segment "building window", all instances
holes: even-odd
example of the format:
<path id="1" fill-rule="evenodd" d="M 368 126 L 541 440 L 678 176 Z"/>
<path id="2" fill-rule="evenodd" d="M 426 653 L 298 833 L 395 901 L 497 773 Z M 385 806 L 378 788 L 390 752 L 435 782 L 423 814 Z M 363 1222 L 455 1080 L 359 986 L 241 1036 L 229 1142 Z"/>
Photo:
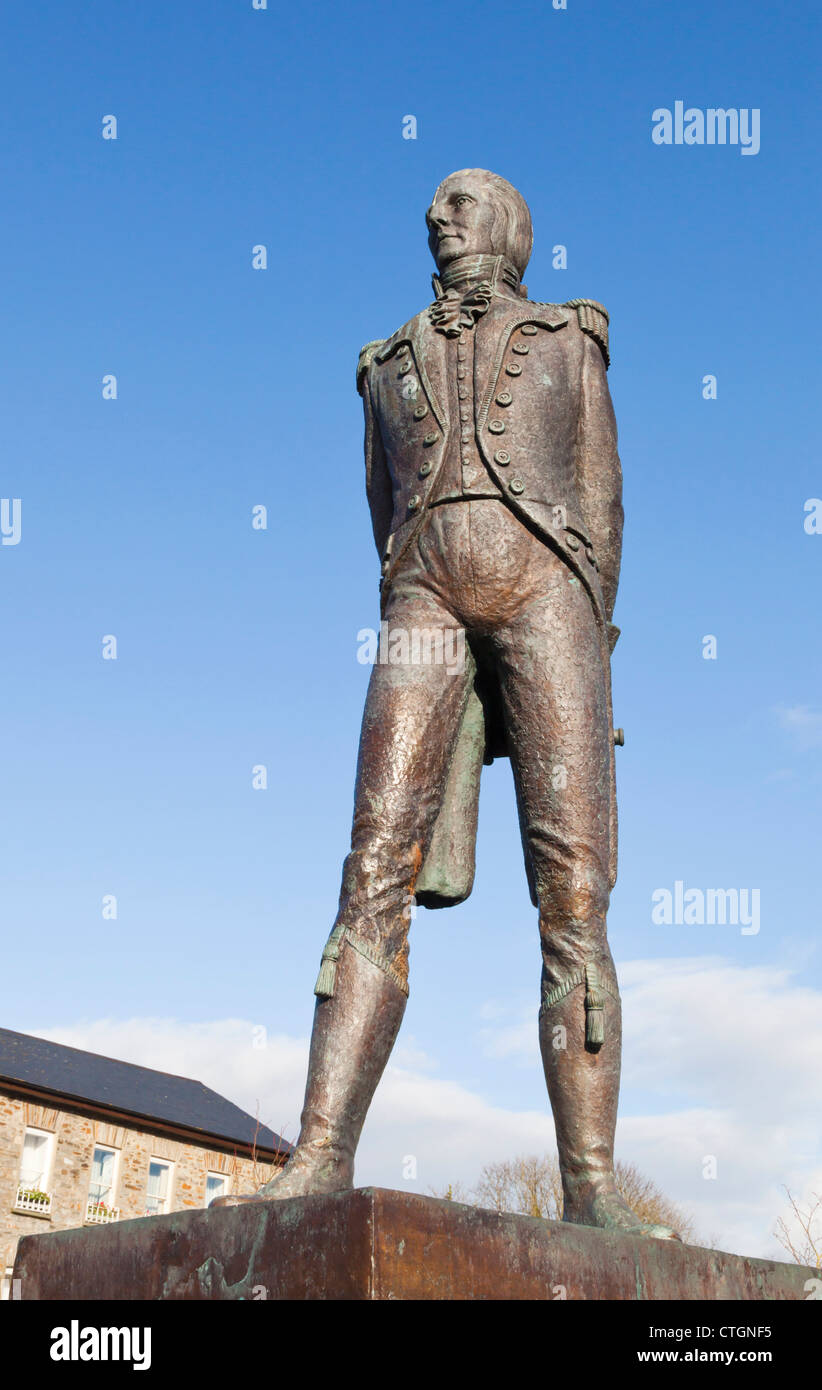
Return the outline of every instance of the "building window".
<path id="1" fill-rule="evenodd" d="M 15 1212 L 42 1217 L 51 1217 L 52 1198 L 49 1188 L 50 1173 L 55 1136 L 49 1132 L 30 1128 L 25 1131 L 18 1186 L 13 1207 Z"/>
<path id="2" fill-rule="evenodd" d="M 30 1216 L 51 1216 L 51 1194 L 49 1190 L 49 1180 L 51 1169 L 51 1156 L 54 1150 L 54 1136 L 46 1130 L 26 1129 L 22 1149 L 22 1157 L 19 1163 L 19 1182 L 17 1188 L 17 1195 L 14 1199 L 14 1211 Z"/>
<path id="3" fill-rule="evenodd" d="M 168 1212 L 171 1192 L 172 1165 L 164 1161 L 152 1159 L 150 1163 L 145 1215 L 158 1215 Z"/>
<path id="4" fill-rule="evenodd" d="M 91 1179 L 87 1206 L 86 1221 L 92 1224 L 102 1224 L 118 1219 L 119 1212 L 114 1205 L 116 1179 L 117 1151 L 101 1145 L 95 1145 L 93 1153 Z"/>
<path id="5" fill-rule="evenodd" d="M 206 1208 L 210 1205 L 211 1201 L 222 1196 L 230 1195 L 230 1179 L 228 1175 L 209 1172 L 206 1179 L 206 1185 L 205 1204 Z"/>
<path id="6" fill-rule="evenodd" d="M 108 1206 L 113 1205 L 116 1156 L 116 1151 L 96 1145 L 93 1152 L 92 1173 L 88 1201 Z"/>
<path id="7" fill-rule="evenodd" d="M 31 1129 L 27 1129 L 25 1133 L 19 1183 L 20 1189 L 30 1192 L 47 1193 L 54 1136 L 48 1132 Z"/>

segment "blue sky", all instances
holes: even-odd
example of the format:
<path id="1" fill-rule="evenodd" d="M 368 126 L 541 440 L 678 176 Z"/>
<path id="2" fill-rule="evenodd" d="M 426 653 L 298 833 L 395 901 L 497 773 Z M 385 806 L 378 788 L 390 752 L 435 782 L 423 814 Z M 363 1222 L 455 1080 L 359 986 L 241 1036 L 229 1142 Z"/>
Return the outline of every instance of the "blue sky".
<path id="1" fill-rule="evenodd" d="M 535 299 L 599 298 L 611 311 L 613 393 L 625 474 L 626 550 L 616 616 L 623 633 L 613 662 L 622 850 L 609 927 L 616 964 L 677 983 L 677 1005 L 713 1039 L 712 1067 L 690 1070 L 684 1044 L 668 1072 L 648 1070 L 639 1036 L 626 1042 L 623 1108 L 631 1151 L 715 1232 L 765 1248 L 778 1183 L 817 1183 L 822 1161 L 808 1106 L 818 1110 L 819 1027 L 794 1056 L 793 1010 L 819 1016 L 820 580 L 822 537 L 804 532 L 804 503 L 822 492 L 814 402 L 818 353 L 818 18 L 811 5 L 595 3 L 391 7 L 364 3 L 256 10 L 249 3 L 46 4 L 13 7 L 6 24 L 3 254 L 8 352 L 2 377 L 0 496 L 22 499 L 21 543 L 0 547 L 2 662 L 3 1025 L 147 1055 L 148 1038 L 166 1039 L 173 1067 L 218 1083 L 294 1138 L 298 1064 L 280 1086 L 272 1041 L 268 1078 L 237 1065 L 222 1077 L 220 1048 L 200 1057 L 198 1040 L 242 1019 L 299 1051 L 310 1029 L 317 959 L 333 917 L 349 831 L 356 742 L 368 671 L 356 661 L 358 629 L 377 623 L 377 568 L 363 490 L 361 406 L 352 381 L 360 343 L 387 335 L 431 299 L 423 213 L 438 181 L 455 167 L 486 166 L 517 184 L 533 209 L 536 245 L 526 280 Z M 535 917 L 525 887 L 508 764 L 485 772 L 476 892 L 459 910 L 417 916 L 412 935 L 412 993 L 399 1056 L 424 1110 L 439 1085 L 475 1101 L 471 1153 L 448 1147 L 449 1105 L 431 1131 L 418 1185 L 475 1177 L 478 1163 L 539 1140 L 521 1121 L 546 1109 L 536 1043 L 539 966 Z M 655 146 L 651 113 L 676 102 L 761 110 L 761 148 Z M 761 890 L 761 928 L 654 925 L 650 895 L 675 884 Z M 725 1146 L 724 1181 L 711 1186 L 676 1159 L 684 1127 L 701 1153 L 716 1120 Z M 740 1110 L 740 1086 L 769 1019 L 786 1018 L 769 1043 L 773 1082 Z M 362 1178 L 400 1187 L 390 1145 L 366 1147 Z M 768 1148 L 788 1066 L 796 1086 L 784 1154 Z M 759 1015 L 739 1017 L 734 1055 L 717 1020 L 750 996 Z M 252 791 L 251 768 L 268 765 L 268 791 Z M 251 508 L 268 505 L 268 530 L 251 529 Z M 103 894 L 118 897 L 118 920 L 102 920 Z M 117 635 L 118 660 L 101 659 L 103 635 Z M 104 374 L 117 374 L 118 400 L 101 398 Z M 102 118 L 117 115 L 118 140 L 101 139 Z M 568 269 L 552 269 L 552 246 L 568 246 Z M 251 269 L 256 244 L 268 247 L 268 270 Z M 702 399 L 705 374 L 717 376 L 717 400 Z M 417 140 L 401 138 L 405 115 L 417 116 Z M 705 635 L 717 637 L 717 660 L 702 659 Z"/>

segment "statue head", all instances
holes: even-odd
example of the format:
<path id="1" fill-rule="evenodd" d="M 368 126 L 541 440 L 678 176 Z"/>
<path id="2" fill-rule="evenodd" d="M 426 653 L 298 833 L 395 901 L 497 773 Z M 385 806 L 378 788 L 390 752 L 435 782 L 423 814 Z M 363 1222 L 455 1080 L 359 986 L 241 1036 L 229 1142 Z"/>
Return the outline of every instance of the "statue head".
<path id="1" fill-rule="evenodd" d="M 486 170 L 466 169 L 451 174 L 439 184 L 426 215 L 431 252 L 440 272 L 451 262 L 464 255 L 503 255 L 512 263 L 521 278 L 529 261 L 533 243 L 531 218 L 527 205 L 519 192 L 504 179 Z"/>

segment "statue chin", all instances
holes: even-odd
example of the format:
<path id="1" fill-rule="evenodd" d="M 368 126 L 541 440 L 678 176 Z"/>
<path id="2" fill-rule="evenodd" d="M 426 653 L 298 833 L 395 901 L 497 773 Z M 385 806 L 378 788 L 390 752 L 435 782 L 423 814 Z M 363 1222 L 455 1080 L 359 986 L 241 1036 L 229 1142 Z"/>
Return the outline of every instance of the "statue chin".
<path id="1" fill-rule="evenodd" d="M 443 253 L 434 257 L 438 270 L 441 270 L 461 259 L 483 255 L 491 256 L 497 254 L 488 245 L 478 246 L 466 246 L 464 242 L 460 242 L 452 248 L 443 248 Z"/>

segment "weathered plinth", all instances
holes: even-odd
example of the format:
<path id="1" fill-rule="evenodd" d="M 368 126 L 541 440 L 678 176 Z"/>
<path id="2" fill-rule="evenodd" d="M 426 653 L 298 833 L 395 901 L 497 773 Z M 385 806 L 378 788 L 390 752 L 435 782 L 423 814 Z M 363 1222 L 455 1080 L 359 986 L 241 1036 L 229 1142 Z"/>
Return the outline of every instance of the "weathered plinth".
<path id="1" fill-rule="evenodd" d="M 212 1211 L 198 1210 L 23 1238 L 14 1271 L 23 1300 L 81 1299 L 152 1300 L 379 1300 L 566 1299 L 573 1300 L 799 1300 L 807 1297 L 803 1284 L 814 1272 L 797 1266 L 745 1258 L 670 1242 L 636 1238 L 491 1211 L 390 1190 L 367 1188 L 330 1196 L 257 1203 Z"/>

